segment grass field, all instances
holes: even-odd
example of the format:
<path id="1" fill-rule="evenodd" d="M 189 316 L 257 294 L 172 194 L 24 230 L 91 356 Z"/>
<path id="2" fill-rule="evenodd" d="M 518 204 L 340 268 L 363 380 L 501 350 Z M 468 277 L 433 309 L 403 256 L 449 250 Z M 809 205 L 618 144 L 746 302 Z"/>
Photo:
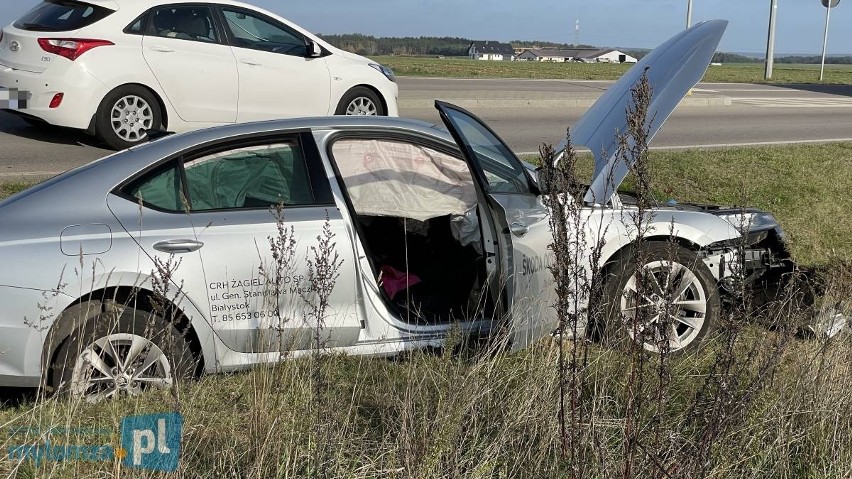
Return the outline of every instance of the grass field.
<path id="1" fill-rule="evenodd" d="M 381 56 L 374 59 L 392 68 L 398 76 L 478 78 L 564 79 L 583 80 L 613 80 L 618 78 L 631 66 L 627 64 L 603 64 L 477 61 L 467 59 L 388 56 Z M 764 64 L 727 64 L 719 66 L 710 66 L 703 80 L 708 82 L 764 83 Z M 772 83 L 819 83 L 819 65 L 775 64 Z M 852 84 L 852 65 L 826 65 L 824 84 Z"/>
<path id="2" fill-rule="evenodd" d="M 751 313 L 727 317 L 703 350 L 666 359 L 580 342 L 544 340 L 534 348 L 513 354 L 463 350 L 456 355 L 419 352 L 388 360 L 337 356 L 312 356 L 246 372 L 207 377 L 181 385 L 177 395 L 166 391 L 94 405 L 56 397 L 0 409 L 0 475 L 17 478 L 222 478 L 344 477 L 349 478 L 646 478 L 838 478 L 852 475 L 852 342 L 847 335 L 829 342 L 795 338 L 782 327 L 755 326 Z M 809 264 L 831 264 L 841 295 L 852 296 L 852 270 L 841 264 L 852 259 L 847 195 L 852 189 L 852 144 L 652 152 L 652 179 L 657 199 L 758 205 L 774 211 L 787 230 L 797 259 Z M 178 410 L 184 417 L 180 468 L 174 473 L 149 472 L 122 467 L 121 461 L 9 461 L 4 452 L 19 445 L 119 445 L 122 417 Z M 582 361 L 575 365 L 578 395 L 568 422 L 570 453 L 561 448 L 560 384 L 566 384 L 557 367 L 560 355 L 582 351 Z M 26 186 L 19 183 L 0 186 L 0 198 Z M 79 431 L 103 431 L 98 437 Z"/>
<path id="3" fill-rule="evenodd" d="M 0 198 L 4 198 L 29 187 L 32 184 L 18 181 L 16 182 L 0 182 Z"/>

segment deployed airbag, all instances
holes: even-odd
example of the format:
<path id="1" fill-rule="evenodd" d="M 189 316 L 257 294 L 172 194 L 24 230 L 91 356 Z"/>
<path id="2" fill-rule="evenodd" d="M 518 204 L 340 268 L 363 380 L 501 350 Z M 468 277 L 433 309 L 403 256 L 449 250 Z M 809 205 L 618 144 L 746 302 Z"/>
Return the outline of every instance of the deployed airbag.
<path id="1" fill-rule="evenodd" d="M 333 143 L 332 152 L 356 213 L 360 215 L 403 217 L 423 221 L 448 214 L 462 215 L 478 204 L 472 178 L 466 163 L 459 159 L 422 146 L 399 142 L 361 139 L 345 139 Z"/>

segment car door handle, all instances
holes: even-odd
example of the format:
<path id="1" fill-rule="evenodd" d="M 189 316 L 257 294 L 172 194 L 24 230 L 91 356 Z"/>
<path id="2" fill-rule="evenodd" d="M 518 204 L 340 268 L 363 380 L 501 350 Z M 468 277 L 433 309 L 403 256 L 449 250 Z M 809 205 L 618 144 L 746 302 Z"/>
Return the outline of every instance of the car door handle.
<path id="1" fill-rule="evenodd" d="M 153 46 L 149 46 L 149 49 L 156 52 L 169 53 L 174 52 L 175 50 L 171 48 L 163 46 L 157 45 L 151 45 Z"/>
<path id="2" fill-rule="evenodd" d="M 254 60 L 248 59 L 240 59 L 241 63 L 252 66 L 262 66 L 262 63 Z"/>
<path id="3" fill-rule="evenodd" d="M 512 234 L 516 236 L 523 236 L 528 233 L 529 227 L 520 223 L 515 222 L 511 224 L 509 228 Z"/>
<path id="4" fill-rule="evenodd" d="M 162 252 L 171 253 L 184 253 L 193 252 L 201 248 L 205 244 L 202 242 L 185 239 L 176 239 L 174 240 L 169 240 L 158 242 L 153 245 L 154 249 Z"/>

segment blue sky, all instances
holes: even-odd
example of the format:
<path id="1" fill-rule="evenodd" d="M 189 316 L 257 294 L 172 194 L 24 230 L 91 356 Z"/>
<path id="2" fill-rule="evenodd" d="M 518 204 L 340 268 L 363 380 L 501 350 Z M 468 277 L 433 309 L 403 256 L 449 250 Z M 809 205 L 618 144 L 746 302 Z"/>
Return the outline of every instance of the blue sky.
<path id="1" fill-rule="evenodd" d="M 573 43 L 575 36 L 575 20 L 580 19 L 580 42 L 599 46 L 654 47 L 685 26 L 688 0 L 540 0 L 528 2 L 520 0 L 315 0 L 311 1 L 249 0 L 318 33 L 361 33 L 379 36 L 457 36 L 483 40 L 540 40 Z M 693 21 L 717 18 L 729 19 L 730 25 L 719 50 L 731 52 L 765 52 L 770 0 L 693 0 Z M 825 11 L 818 0 L 778 0 L 778 15 L 776 53 L 821 53 Z M 840 5 L 832 11 L 828 53 L 852 53 L 852 0 L 842 0 Z M 0 0 L 0 24 L 7 25 L 37 2 L 31 0 Z"/>

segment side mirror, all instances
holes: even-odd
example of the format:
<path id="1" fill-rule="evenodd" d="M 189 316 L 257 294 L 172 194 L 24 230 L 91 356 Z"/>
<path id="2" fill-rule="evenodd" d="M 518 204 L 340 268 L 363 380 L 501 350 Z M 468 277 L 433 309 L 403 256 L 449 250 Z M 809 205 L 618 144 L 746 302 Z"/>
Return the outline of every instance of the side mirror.
<path id="1" fill-rule="evenodd" d="M 308 57 L 315 58 L 322 56 L 323 50 L 321 46 L 316 42 L 312 40 L 307 40 L 307 49 Z"/>

